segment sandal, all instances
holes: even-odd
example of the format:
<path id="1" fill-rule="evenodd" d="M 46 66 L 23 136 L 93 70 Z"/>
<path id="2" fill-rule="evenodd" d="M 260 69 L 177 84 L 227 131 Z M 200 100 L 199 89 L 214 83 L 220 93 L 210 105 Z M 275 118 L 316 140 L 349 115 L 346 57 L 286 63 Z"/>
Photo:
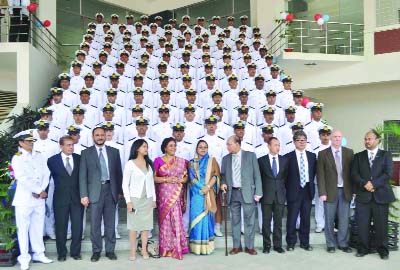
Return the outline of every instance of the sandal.
<path id="1" fill-rule="evenodd" d="M 142 253 L 142 256 L 144 260 L 148 260 L 150 258 L 148 253 L 146 252 L 147 253 Z"/>

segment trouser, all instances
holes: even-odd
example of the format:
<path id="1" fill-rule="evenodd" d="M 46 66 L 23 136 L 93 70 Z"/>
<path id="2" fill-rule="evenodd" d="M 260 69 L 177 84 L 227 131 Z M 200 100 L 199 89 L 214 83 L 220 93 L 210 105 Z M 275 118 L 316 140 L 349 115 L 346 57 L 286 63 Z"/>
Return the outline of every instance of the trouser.
<path id="1" fill-rule="evenodd" d="M 358 238 L 359 242 L 358 251 L 362 253 L 368 253 L 369 249 L 369 239 L 371 219 L 372 218 L 374 224 L 375 232 L 375 242 L 377 250 L 379 254 L 385 254 L 385 255 L 389 253 L 388 246 L 388 222 L 389 204 L 378 204 L 373 200 L 368 203 L 364 203 L 356 202 L 357 219 L 358 233 Z"/>
<path id="2" fill-rule="evenodd" d="M 325 228 L 325 224 L 324 207 L 324 203 L 319 199 L 318 186 L 319 185 L 315 184 L 315 194 L 314 198 L 315 208 L 315 217 L 316 227 L 319 228 Z"/>
<path id="3" fill-rule="evenodd" d="M 271 241 L 270 237 L 271 233 L 271 227 L 272 217 L 274 217 L 273 236 L 273 248 L 282 247 L 282 220 L 284 209 L 284 204 L 279 204 L 276 197 L 272 204 L 268 204 L 264 203 L 262 204 L 263 218 L 263 231 L 262 229 L 263 237 L 263 247 L 267 248 L 271 248 Z"/>
<path id="4" fill-rule="evenodd" d="M 115 235 L 115 215 L 116 203 L 112 196 L 111 187 L 109 183 L 107 184 L 102 184 L 100 194 L 99 201 L 95 203 L 90 203 L 89 207 L 91 212 L 90 214 L 91 226 L 90 237 L 92 244 L 92 252 L 101 252 L 102 250 L 101 221 L 104 217 L 104 226 L 105 248 L 105 252 L 114 252 L 116 240 Z"/>
<path id="5" fill-rule="evenodd" d="M 23 42 L 27 42 L 28 40 L 28 36 L 30 27 L 29 23 L 28 16 L 24 15 L 19 16 L 20 12 L 20 9 L 12 9 L 14 10 L 14 14 L 10 16 L 10 27 L 9 38 L 9 42 L 17 42 L 15 41 Z"/>
<path id="6" fill-rule="evenodd" d="M 311 210 L 312 204 L 312 198 L 310 197 L 308 184 L 303 188 L 301 188 L 297 200 L 287 203 L 288 214 L 287 215 L 287 222 L 286 226 L 287 228 L 286 241 L 288 245 L 293 246 L 297 243 L 296 227 L 296 222 L 299 215 L 300 215 L 300 221 L 299 234 L 300 244 L 305 245 L 309 245 L 310 221 Z"/>
<path id="7" fill-rule="evenodd" d="M 257 210 L 258 224 L 259 232 L 262 232 L 263 224 L 262 226 L 263 220 L 262 206 L 260 202 L 258 202 L 257 205 Z M 243 223 L 244 217 L 243 212 L 243 208 L 241 208 L 241 231 L 244 232 L 244 221 Z"/>
<path id="8" fill-rule="evenodd" d="M 21 264 L 26 264 L 30 262 L 31 258 L 29 251 L 29 243 L 33 253 L 33 258 L 38 257 L 44 255 L 45 248 L 43 240 L 43 232 L 45 213 L 45 206 L 44 201 L 42 205 L 30 206 L 15 206 L 15 215 L 17 230 L 18 241 L 20 250 L 20 254 L 18 257 L 18 262 Z"/>
<path id="9" fill-rule="evenodd" d="M 46 201 L 46 211 L 44 229 L 44 235 L 51 236 L 55 236 L 55 221 L 53 205 L 54 187 L 54 181 L 52 177 L 51 177 L 49 182 L 48 191 L 48 195 Z"/>
<path id="10" fill-rule="evenodd" d="M 85 206 L 83 210 L 82 227 L 82 238 L 83 238 L 85 233 L 86 227 L 86 215 L 87 209 Z M 70 238 L 72 233 L 71 230 L 71 220 L 70 217 L 68 221 L 67 238 Z"/>
<path id="11" fill-rule="evenodd" d="M 71 221 L 72 239 L 70 247 L 70 255 L 75 256 L 80 255 L 81 249 L 82 227 L 83 212 L 84 208 L 80 203 L 75 204 L 70 202 L 69 204 L 61 207 L 56 207 L 54 210 L 55 222 L 56 242 L 57 252 L 58 256 L 67 256 L 67 250 L 66 246 L 67 236 L 68 224 L 69 218 Z"/>
<path id="12" fill-rule="evenodd" d="M 255 202 L 249 203 L 245 203 L 243 199 L 242 192 L 240 189 L 233 189 L 231 195 L 231 199 L 230 203 L 231 213 L 232 233 L 233 237 L 233 247 L 237 248 L 241 247 L 241 209 L 243 206 L 244 220 L 244 238 L 245 246 L 249 249 L 254 249 L 255 225 L 255 210 L 256 206 Z"/>
<path id="13" fill-rule="evenodd" d="M 117 232 L 117 230 L 119 222 L 119 205 L 117 202 L 115 209 L 115 232 Z M 101 222 L 101 234 L 104 235 L 104 217 Z"/>
<path id="14" fill-rule="evenodd" d="M 349 202 L 346 200 L 343 188 L 337 188 L 337 196 L 333 202 L 324 202 L 325 216 L 326 221 L 325 224 L 325 235 L 327 247 L 336 247 L 337 245 L 340 247 L 348 247 L 349 237 L 349 213 L 350 211 Z M 336 239 L 334 231 L 335 218 L 338 213 L 338 228 L 337 239 Z"/>

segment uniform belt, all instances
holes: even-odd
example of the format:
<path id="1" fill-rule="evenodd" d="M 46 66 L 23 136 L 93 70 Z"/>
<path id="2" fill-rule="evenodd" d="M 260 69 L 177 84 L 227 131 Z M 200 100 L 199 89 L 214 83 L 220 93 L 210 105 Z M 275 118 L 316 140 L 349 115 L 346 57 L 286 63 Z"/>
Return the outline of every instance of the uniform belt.
<path id="1" fill-rule="evenodd" d="M 102 181 L 102 184 L 110 184 L 110 180 L 105 180 L 107 181 Z"/>
<path id="2" fill-rule="evenodd" d="M 236 190 L 241 191 L 241 187 L 232 187 L 233 190 Z"/>

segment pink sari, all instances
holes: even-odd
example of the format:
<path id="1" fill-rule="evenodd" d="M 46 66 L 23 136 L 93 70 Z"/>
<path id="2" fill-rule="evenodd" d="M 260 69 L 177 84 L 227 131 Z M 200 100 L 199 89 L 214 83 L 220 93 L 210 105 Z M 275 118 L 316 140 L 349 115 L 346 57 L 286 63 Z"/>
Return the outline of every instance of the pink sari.
<path id="1" fill-rule="evenodd" d="M 172 257 L 181 260 L 183 259 L 183 254 L 189 253 L 189 250 L 183 223 L 183 214 L 182 209 L 185 209 L 184 197 L 185 189 L 183 184 L 177 183 L 156 183 L 157 202 L 159 225 L 159 251 L 161 256 L 166 257 Z M 181 178 L 187 170 L 188 161 L 184 159 L 176 157 L 175 160 L 171 160 L 169 167 L 162 158 L 159 157 L 154 160 L 154 165 L 156 176 L 163 177 L 175 176 Z"/>

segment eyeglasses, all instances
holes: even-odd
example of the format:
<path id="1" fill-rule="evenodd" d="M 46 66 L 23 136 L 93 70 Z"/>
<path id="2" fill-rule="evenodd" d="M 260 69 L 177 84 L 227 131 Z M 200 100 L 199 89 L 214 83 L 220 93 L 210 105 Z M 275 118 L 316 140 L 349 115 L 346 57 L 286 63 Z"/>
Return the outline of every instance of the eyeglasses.
<path id="1" fill-rule="evenodd" d="M 297 139 L 299 140 L 294 140 L 297 142 L 307 142 L 307 140 Z"/>

